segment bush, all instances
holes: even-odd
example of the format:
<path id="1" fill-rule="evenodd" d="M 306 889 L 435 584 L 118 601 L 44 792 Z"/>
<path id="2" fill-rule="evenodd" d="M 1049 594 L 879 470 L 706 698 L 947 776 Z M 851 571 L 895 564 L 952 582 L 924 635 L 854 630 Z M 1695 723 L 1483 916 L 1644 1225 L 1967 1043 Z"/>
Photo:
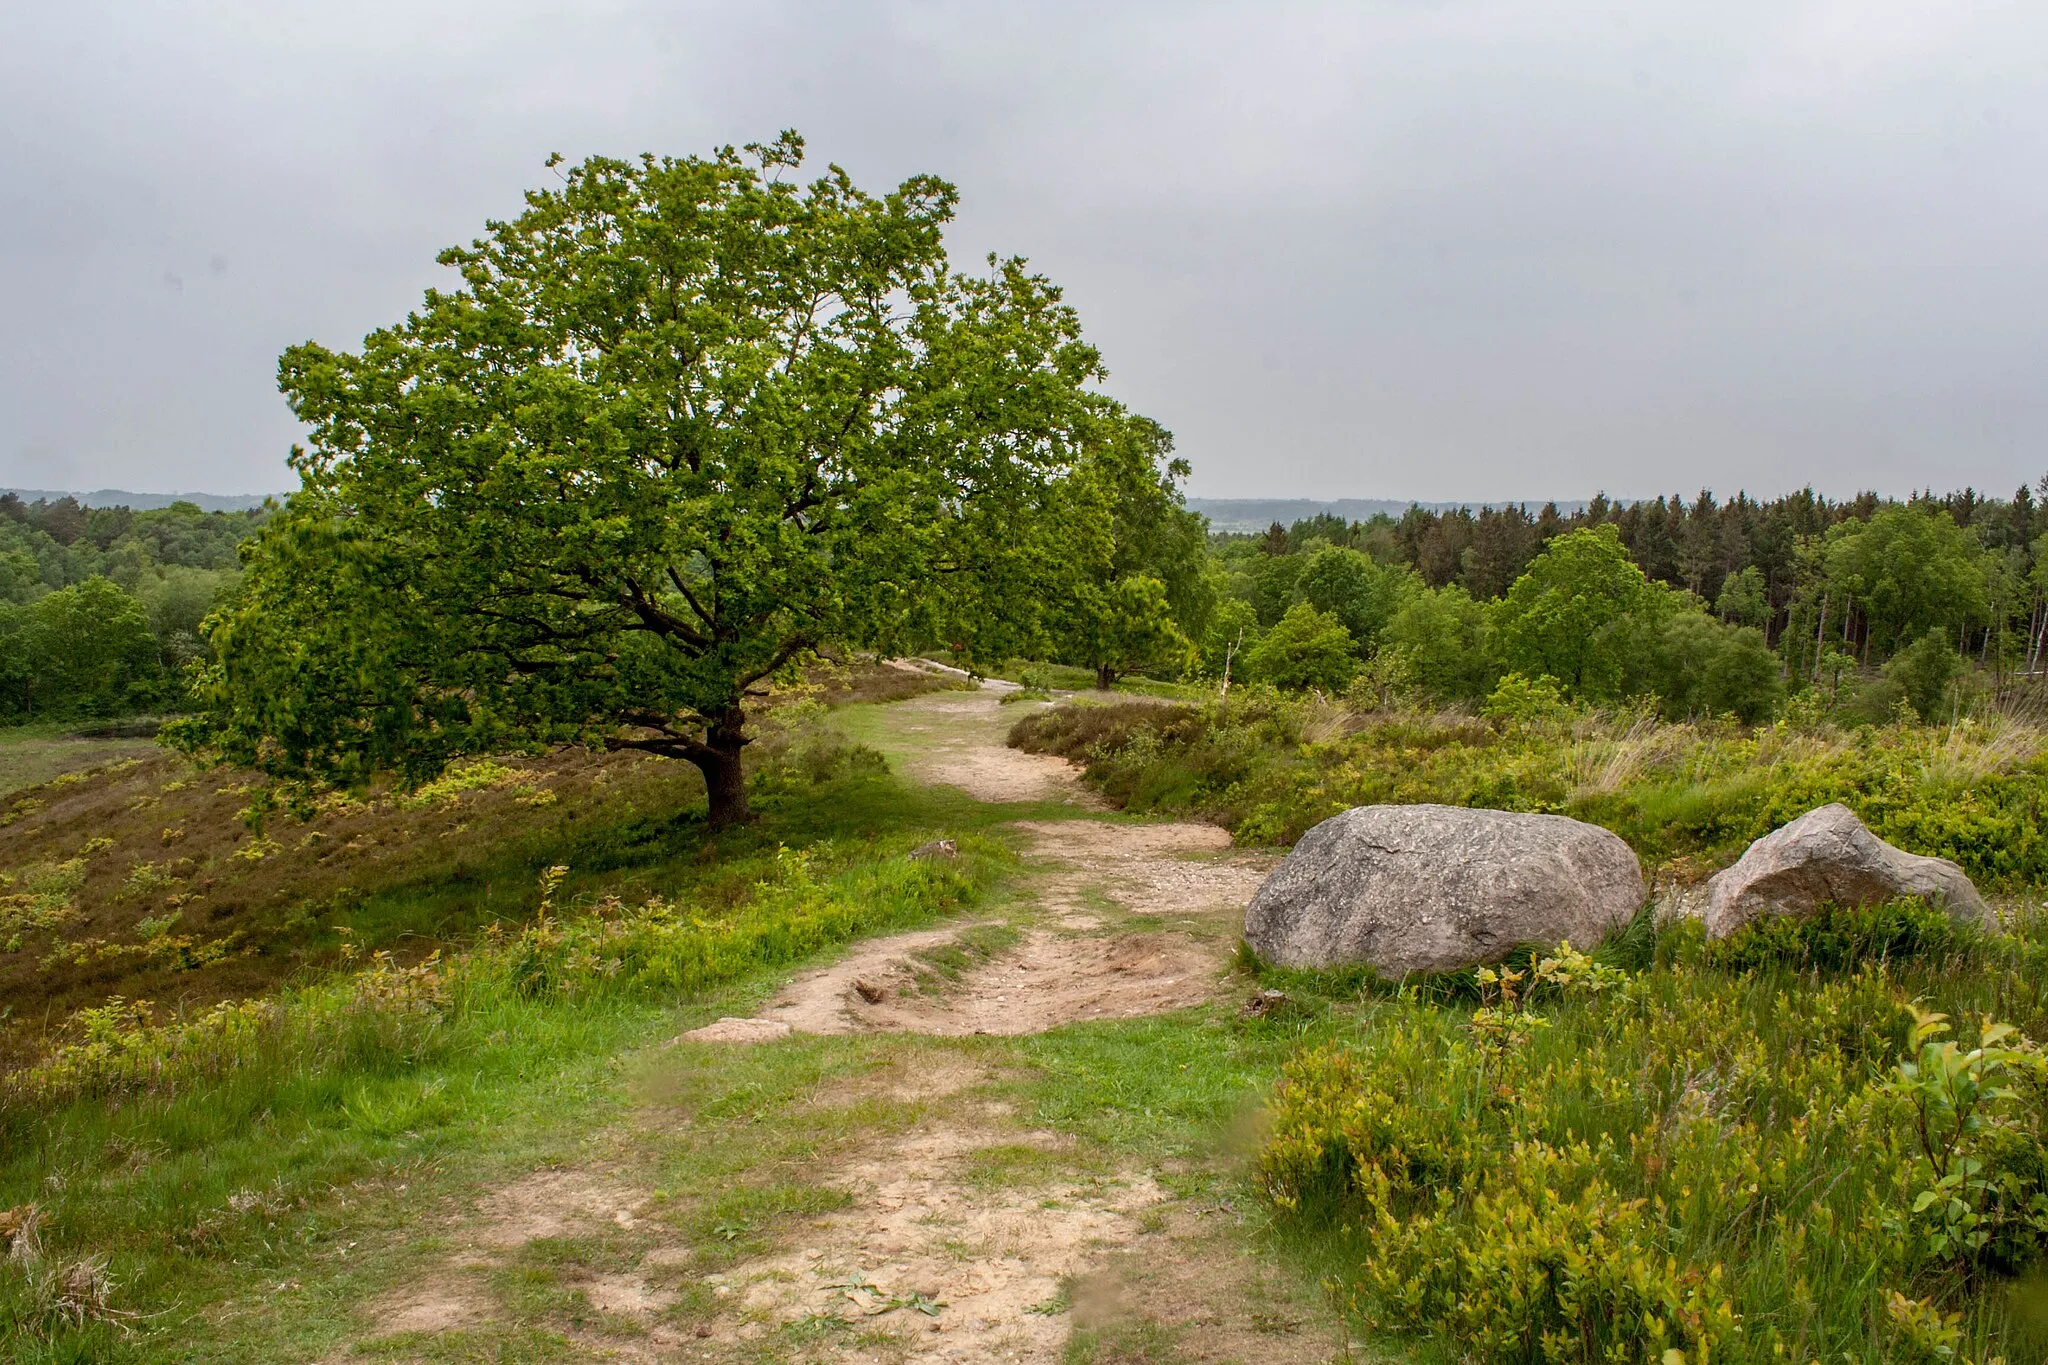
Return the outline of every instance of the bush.
<path id="1" fill-rule="evenodd" d="M 1936 626 L 1898 653 L 1883 669 L 1884 676 L 1897 685 L 1922 722 L 1932 722 L 1947 719 L 1949 695 L 1964 666 L 1945 629 Z"/>
<path id="2" fill-rule="evenodd" d="M 1840 973 L 1875 963 L 1921 958 L 1946 962 L 1967 958 L 1980 942 L 1980 932 L 1917 898 L 1904 898 L 1869 907 L 1827 905 L 1805 917 L 1772 916 L 1758 919 L 1730 937 L 1705 946 L 1704 961 L 1731 971 L 1751 971 L 1777 966 L 1796 970 Z"/>
<path id="3" fill-rule="evenodd" d="M 766 710 L 748 752 L 750 786 L 761 796 L 788 795 L 850 776 L 881 776 L 889 770 L 885 756 L 870 747 L 851 741 L 827 721 L 827 707 L 813 698 Z"/>
<path id="4" fill-rule="evenodd" d="M 1572 716 L 1573 710 L 1557 680 L 1547 675 L 1531 678 L 1519 673 L 1510 673 L 1501 680 L 1481 708 L 1481 714 L 1506 726 L 1539 727 L 1559 724 Z"/>
<path id="5" fill-rule="evenodd" d="M 1962 961 L 1926 940 L 1912 962 L 1866 951 L 1895 930 L 1940 937 L 1921 909 L 1900 904 L 1858 921 L 1798 927 L 1805 951 L 1758 935 L 1740 972 L 1701 960 L 1696 948 L 1603 991 L 1614 976 L 1539 961 L 1528 974 L 1480 973 L 1487 996 L 1470 1015 L 1405 998 L 1374 1013 L 1351 1041 L 1304 1050 L 1285 1069 L 1256 1173 L 1285 1226 L 1316 1242 L 1355 1311 L 1374 1327 L 1436 1339 L 1461 1360 L 1490 1362 L 1987 1360 L 2000 1348 L 2010 1316 L 2005 1280 L 2040 1262 L 2048 1239 L 2048 1076 L 2039 1049 L 2005 1025 L 1970 1025 L 1964 1043 L 1945 1042 L 1946 1019 L 1913 1006 L 1920 993 L 1964 1003 L 2025 1000 L 2031 1027 L 2044 1022 L 2026 956 Z M 1862 961 L 1853 975 L 1823 967 L 1823 960 Z M 1516 993 L 1549 979 L 1547 994 Z"/>
<path id="6" fill-rule="evenodd" d="M 1345 626 L 1334 616 L 1298 602 L 1246 653 L 1246 676 L 1282 689 L 1300 690 L 1313 687 L 1329 692 L 1342 692 L 1357 670 L 1352 638 Z"/>

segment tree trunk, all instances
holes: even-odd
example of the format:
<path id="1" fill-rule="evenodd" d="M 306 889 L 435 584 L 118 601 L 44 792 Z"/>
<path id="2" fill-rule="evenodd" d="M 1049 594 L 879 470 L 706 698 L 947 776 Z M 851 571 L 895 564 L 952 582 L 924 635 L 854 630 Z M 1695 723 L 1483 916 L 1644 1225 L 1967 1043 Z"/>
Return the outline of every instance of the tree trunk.
<path id="1" fill-rule="evenodd" d="M 1117 678 L 1117 671 L 1110 665 L 1099 665 L 1096 671 L 1097 675 L 1097 689 L 1107 691 L 1112 687 Z"/>
<path id="2" fill-rule="evenodd" d="M 707 788 L 709 828 L 719 831 L 751 820 L 741 756 L 748 739 L 745 733 L 743 715 L 736 706 L 731 712 L 719 718 L 707 730 L 705 746 L 691 752 L 690 759 L 701 771 Z"/>

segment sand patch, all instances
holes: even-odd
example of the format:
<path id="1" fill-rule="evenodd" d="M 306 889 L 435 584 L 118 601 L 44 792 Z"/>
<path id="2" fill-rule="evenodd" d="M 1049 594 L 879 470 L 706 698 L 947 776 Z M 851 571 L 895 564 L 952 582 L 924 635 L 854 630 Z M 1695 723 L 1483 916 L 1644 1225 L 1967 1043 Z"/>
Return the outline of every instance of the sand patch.
<path id="1" fill-rule="evenodd" d="M 950 950 L 956 962 L 974 950 L 975 925 L 892 936 L 859 944 L 833 965 L 802 974 L 776 995 L 755 1021 L 722 1021 L 697 1032 L 715 1040 L 743 1042 L 780 1036 L 776 1026 L 803 1033 L 910 1032 L 942 1036 L 1030 1034 L 1087 1019 L 1140 1017 L 1197 1005 L 1216 996 L 1228 955 L 1228 938 L 1169 930 L 1107 934 L 1102 902 L 1148 917 L 1176 915 L 1195 921 L 1239 914 L 1274 861 L 1268 854 L 1232 854 L 1229 833 L 1212 826 L 1188 823 L 1141 825 L 1072 820 L 1019 823 L 1029 838 L 1027 857 L 1039 868 L 1037 900 L 1057 918 L 1058 929 L 1032 929 L 1017 943 L 963 971 L 941 972 L 933 964 Z"/>
<path id="2" fill-rule="evenodd" d="M 978 800 L 992 802 L 1061 801 L 1088 809 L 1102 809 L 1102 803 L 1081 785 L 1079 767 L 1059 756 L 1027 754 L 1007 747 L 1004 739 L 1013 716 L 1000 703 L 1001 694 L 1017 690 L 1016 685 L 989 679 L 978 692 L 937 693 L 903 704 L 903 715 L 919 719 L 899 721 L 899 734 L 912 741 L 903 763 L 921 782 L 956 787 Z"/>
<path id="3" fill-rule="evenodd" d="M 1194 916 L 1243 910 L 1278 859 L 1267 853 L 1231 853 L 1231 835 L 1217 826 L 1189 823 L 1138 825 L 1075 820 L 1020 822 L 1017 827 L 1031 835 L 1028 857 L 1049 867 L 1040 899 L 1050 909 L 1072 916 L 1089 891 L 1098 892 L 1133 914 Z"/>
<path id="4" fill-rule="evenodd" d="M 770 1041 L 789 1036 L 791 1028 L 787 1023 L 772 1019 L 727 1017 L 679 1035 L 678 1041 L 714 1043 L 754 1043 Z"/>
<path id="5" fill-rule="evenodd" d="M 776 1338 L 814 1344 L 802 1354 L 838 1361 L 949 1362 L 1050 1361 L 1059 1359 L 1068 1331 L 1061 1286 L 1102 1266 L 1109 1250 L 1138 1236 L 1140 1216 L 1167 1197 L 1147 1175 L 1003 1184 L 969 1179 L 978 1155 L 1008 1156 L 1061 1145 L 1050 1133 L 996 1134 L 941 1125 L 914 1132 L 843 1168 L 833 1180 L 855 1196 L 847 1210 L 819 1219 L 802 1235 L 803 1246 L 742 1264 L 709 1280 L 719 1300 L 732 1306 L 710 1325 L 713 1346 L 737 1347 Z"/>
<path id="6" fill-rule="evenodd" d="M 487 1195 L 480 1207 L 480 1219 L 471 1234 L 478 1247 L 494 1250 L 513 1249 L 538 1239 L 571 1236 L 591 1231 L 604 1224 L 631 1229 L 646 1203 L 646 1193 L 600 1170 L 563 1168 L 537 1171 Z"/>
<path id="7" fill-rule="evenodd" d="M 1216 993 L 1221 962 L 1215 949 L 1180 933 L 1162 932 L 1108 936 L 1033 931 L 1012 949 L 950 983 L 938 978 L 916 950 L 956 944 L 959 932 L 911 935 L 872 943 L 835 966 L 800 977 L 769 1003 L 765 1017 L 805 1033 L 911 1032 L 941 1036 L 1031 1034 L 1084 1019 L 1138 1017 L 1200 1004 Z"/>

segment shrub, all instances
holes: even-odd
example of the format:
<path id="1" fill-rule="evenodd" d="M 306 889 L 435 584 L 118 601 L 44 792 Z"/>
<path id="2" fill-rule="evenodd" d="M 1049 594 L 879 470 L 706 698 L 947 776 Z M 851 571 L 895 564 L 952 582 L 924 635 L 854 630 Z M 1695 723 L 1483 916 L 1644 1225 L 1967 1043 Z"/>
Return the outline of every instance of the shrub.
<path id="1" fill-rule="evenodd" d="M 805 956 L 863 933 L 910 924 L 956 908 L 988 879 L 1005 854 L 992 840 L 963 836 L 960 857 L 945 862 L 889 856 L 866 843 L 777 852 L 757 865 L 755 882 L 737 903 L 723 907 L 653 898 L 635 907 L 608 899 L 576 918 L 557 918 L 551 901 L 564 869 L 544 873 L 538 918 L 514 933 L 493 930 L 473 949 L 445 960 L 437 953 L 411 965 L 379 952 L 361 970 L 262 999 L 222 1003 L 196 1013 L 161 1016 L 151 1002 L 118 1000 L 76 1013 L 62 1039 L 33 1064 L 0 1075 L 0 1135 L 53 1105 L 82 1097 L 182 1092 L 229 1074 L 269 1065 L 289 1072 L 335 1058 L 416 1062 L 447 1046 L 508 999 L 561 1000 L 622 993 L 662 998 L 685 996 Z"/>
<path id="2" fill-rule="evenodd" d="M 1518 672 L 1504 676 L 1481 708 L 1482 715 L 1505 726 L 1535 727 L 1554 726 L 1570 718 L 1574 712 L 1557 680 L 1547 675 L 1528 677 Z"/>
<path id="3" fill-rule="evenodd" d="M 1284 689 L 1318 688 L 1330 692 L 1341 692 L 1358 669 L 1351 635 L 1340 620 L 1307 604 L 1297 602 L 1248 652 L 1245 660 L 1247 677 Z"/>
<path id="4" fill-rule="evenodd" d="M 1729 971 L 1749 971 L 1778 965 L 1804 971 L 1845 972 L 1869 964 L 1916 958 L 1945 961 L 1967 959 L 1980 944 L 1981 932 L 1917 898 L 1909 897 L 1867 907 L 1826 905 L 1804 917 L 1771 916 L 1760 918 L 1726 939 L 1705 946 L 1705 961 Z"/>
<path id="5" fill-rule="evenodd" d="M 1947 1019 L 1911 1005 L 1919 990 L 1968 1001 L 2012 995 L 2031 961 L 1960 959 L 1929 943 L 1920 959 L 1834 953 L 1863 963 L 1852 976 L 1819 965 L 1840 923 L 1806 930 L 1813 952 L 1755 952 L 1739 972 L 1687 950 L 1623 982 L 1563 950 L 1527 973 L 1479 973 L 1484 999 L 1468 1016 L 1406 996 L 1364 1017 L 1352 1040 L 1305 1049 L 1285 1068 L 1256 1172 L 1284 1227 L 1317 1243 L 1356 1313 L 1376 1328 L 1437 1339 L 1461 1360 L 1499 1362 L 1896 1360 L 1938 1343 L 1951 1361 L 1988 1360 L 2009 1322 L 2004 1279 L 2040 1262 L 2048 1236 L 2048 1082 L 2039 1049 L 2006 1024 L 1971 1025 L 1968 1046 L 1941 1038 Z M 1864 946 L 1903 925 L 1933 934 L 1918 908 L 1899 904 L 1859 926 Z"/>
<path id="6" fill-rule="evenodd" d="M 1884 677 L 1897 684 L 1921 721 L 1932 722 L 1946 718 L 1947 702 L 1953 687 L 1964 666 L 1945 629 L 1935 626 L 1897 654 L 1883 669 Z"/>

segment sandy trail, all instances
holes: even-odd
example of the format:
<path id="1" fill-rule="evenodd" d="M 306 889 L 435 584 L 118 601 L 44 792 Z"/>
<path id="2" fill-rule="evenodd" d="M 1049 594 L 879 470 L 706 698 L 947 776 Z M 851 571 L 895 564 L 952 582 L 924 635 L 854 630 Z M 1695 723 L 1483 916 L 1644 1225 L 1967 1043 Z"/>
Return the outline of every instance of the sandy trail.
<path id="1" fill-rule="evenodd" d="M 646 1242 L 632 1267 L 592 1275 L 579 1286 L 587 1302 L 621 1329 L 577 1339 L 595 1357 L 624 1360 L 872 1362 L 876 1365 L 1010 1365 L 1059 1361 L 1076 1324 L 1146 1319 L 1183 1332 L 1184 1355 L 1261 1364 L 1333 1360 L 1347 1350 L 1337 1323 L 1283 1275 L 1255 1261 L 1221 1219 L 1173 1198 L 1149 1170 L 1101 1165 L 1064 1136 L 1027 1126 L 994 1096 L 1000 1063 L 927 1047 L 914 1075 L 850 1081 L 814 1103 L 916 1102 L 930 1111 L 910 1128 L 855 1144 L 812 1178 L 846 1197 L 841 1209 L 809 1221 L 777 1249 L 709 1274 L 692 1268 L 697 1254 L 640 1220 L 646 1197 L 603 1169 L 541 1172 L 485 1200 L 463 1250 L 446 1270 L 381 1306 L 379 1317 L 413 1331 L 474 1330 L 489 1314 L 476 1286 L 530 1238 L 638 1228 Z M 1023 1035 L 1079 1021 L 1165 1013 L 1218 997 L 1245 906 L 1272 859 L 1234 851 L 1225 831 L 1196 824 L 1134 824 L 1086 818 L 1024 820 L 1029 898 L 1011 922 L 981 922 L 861 942 L 831 965 L 799 975 L 751 1019 L 729 1019 L 683 1036 L 676 1061 L 803 1034 Z M 981 800 L 1092 804 L 1068 762 L 1011 751 L 1001 741 L 1014 712 L 988 690 L 917 698 L 891 707 L 893 758 L 919 780 L 956 785 Z"/>
<path id="2" fill-rule="evenodd" d="M 694 1041 L 760 1041 L 779 1035 L 781 1026 L 816 1035 L 895 1030 L 935 1035 L 1026 1035 L 1081 1020 L 1161 1013 L 1202 1003 L 1216 995 L 1238 916 L 1273 863 L 1269 855 L 1232 854 L 1227 831 L 1193 823 L 1139 824 L 1077 819 L 1019 821 L 1043 924 L 1027 929 L 1018 943 L 994 952 L 978 949 L 975 926 L 894 936 L 862 943 L 833 965 L 801 975 L 770 1002 L 751 1031 L 724 1020 L 688 1036 Z M 1065 759 L 1022 753 L 1001 742 L 1009 720 L 994 688 L 975 694 L 944 693 L 903 704 L 902 733 L 912 741 L 906 762 L 923 780 L 960 786 L 981 801 L 1056 800 L 1084 804 L 1077 768 Z M 1173 918 L 1176 927 L 1148 924 L 1133 932 L 1127 917 Z M 948 959 L 972 963 L 965 971 L 944 972 Z"/>

